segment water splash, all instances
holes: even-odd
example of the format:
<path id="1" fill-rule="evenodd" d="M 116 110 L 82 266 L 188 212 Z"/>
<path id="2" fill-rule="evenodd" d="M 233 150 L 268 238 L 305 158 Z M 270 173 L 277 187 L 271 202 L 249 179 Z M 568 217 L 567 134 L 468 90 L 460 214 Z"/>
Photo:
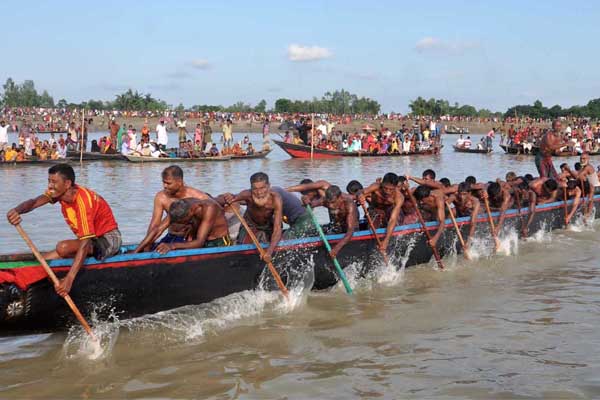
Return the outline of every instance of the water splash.
<path id="1" fill-rule="evenodd" d="M 496 250 L 497 254 L 506 256 L 517 255 L 519 250 L 519 240 L 518 233 L 513 229 L 505 231 L 505 233 L 502 237 L 498 237 L 499 245 Z"/>
<path id="2" fill-rule="evenodd" d="M 120 323 L 114 309 L 110 309 L 109 319 L 103 321 L 99 319 L 98 315 L 106 308 L 111 306 L 108 304 L 96 305 L 90 317 L 94 337 L 90 336 L 81 326 L 75 325 L 70 328 L 63 346 L 63 354 L 66 359 L 101 360 L 109 358 L 116 343 L 119 335 L 119 331 Z"/>

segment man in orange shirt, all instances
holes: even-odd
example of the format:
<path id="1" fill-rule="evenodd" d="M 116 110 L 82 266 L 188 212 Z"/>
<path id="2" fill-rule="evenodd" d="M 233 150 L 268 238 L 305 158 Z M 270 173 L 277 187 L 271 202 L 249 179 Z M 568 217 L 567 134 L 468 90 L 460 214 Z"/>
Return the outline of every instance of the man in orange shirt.
<path id="1" fill-rule="evenodd" d="M 121 246 L 121 235 L 111 209 L 107 202 L 100 196 L 91 190 L 75 184 L 75 174 L 73 168 L 67 164 L 56 164 L 48 170 L 48 189 L 44 194 L 24 202 L 7 212 L 7 220 L 15 226 L 21 222 L 21 214 L 27 213 L 48 203 L 53 204 L 59 201 L 64 219 L 78 239 L 63 240 L 57 243 L 55 250 L 44 255 L 45 259 L 68 258 L 73 257 L 73 263 L 68 273 L 55 288 L 56 292 L 62 296 L 68 295 L 74 280 L 86 257 L 91 255 L 100 260 L 118 253 Z"/>

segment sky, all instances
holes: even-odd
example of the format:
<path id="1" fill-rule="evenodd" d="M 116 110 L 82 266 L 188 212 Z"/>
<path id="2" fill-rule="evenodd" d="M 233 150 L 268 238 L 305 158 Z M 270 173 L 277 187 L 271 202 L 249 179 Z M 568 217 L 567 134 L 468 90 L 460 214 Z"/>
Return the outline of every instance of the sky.
<path id="1" fill-rule="evenodd" d="M 91 99 L 110 100 L 129 88 L 152 95 L 173 105 L 218 104 L 228 106 L 240 100 L 254 105 L 264 98 L 271 108 L 277 98 L 308 99 L 339 89 L 378 100 L 384 112 L 409 112 L 409 102 L 418 96 L 440 98 L 501 112 L 516 104 L 531 104 L 538 99 L 546 106 L 584 104 L 600 95 L 600 54 L 597 43 L 600 32 L 600 2 L 592 1 L 410 1 L 219 1 L 103 1 L 98 3 L 67 1 L 22 1 L 0 1 L 3 34 L 0 79 L 2 83 L 10 76 L 17 82 L 33 79 L 39 92 L 45 88 L 57 100 L 63 98 L 75 102 Z"/>

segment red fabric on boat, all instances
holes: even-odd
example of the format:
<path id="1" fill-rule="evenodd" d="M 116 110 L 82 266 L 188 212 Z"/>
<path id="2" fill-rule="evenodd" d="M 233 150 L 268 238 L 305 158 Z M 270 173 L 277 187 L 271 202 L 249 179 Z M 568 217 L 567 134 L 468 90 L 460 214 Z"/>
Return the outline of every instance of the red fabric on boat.
<path id="1" fill-rule="evenodd" d="M 30 267 L 24 267 L 4 270 L 0 270 L 0 284 L 5 283 L 14 283 L 22 290 L 26 290 L 30 285 L 39 281 L 47 277 L 47 274 L 41 266 L 34 266 Z"/>

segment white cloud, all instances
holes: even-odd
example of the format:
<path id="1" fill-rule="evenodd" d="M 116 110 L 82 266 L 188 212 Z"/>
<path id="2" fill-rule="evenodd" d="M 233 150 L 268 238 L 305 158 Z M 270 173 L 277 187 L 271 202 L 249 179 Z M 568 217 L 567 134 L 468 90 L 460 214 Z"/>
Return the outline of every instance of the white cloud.
<path id="1" fill-rule="evenodd" d="M 315 61 L 323 59 L 329 58 L 333 55 L 330 50 L 326 48 L 315 46 L 305 46 L 294 44 L 288 46 L 287 54 L 288 52 L 288 59 L 291 61 Z"/>
<path id="2" fill-rule="evenodd" d="M 191 61 L 190 65 L 195 69 L 202 70 L 207 70 L 211 68 L 212 66 L 208 60 L 204 59 L 196 59 Z"/>
<path id="3" fill-rule="evenodd" d="M 475 49 L 480 47 L 480 43 L 473 41 L 469 42 L 463 41 L 447 41 L 434 37 L 424 37 L 415 43 L 415 50 L 420 53 L 438 53 L 454 55 L 464 54 L 466 51 Z"/>

